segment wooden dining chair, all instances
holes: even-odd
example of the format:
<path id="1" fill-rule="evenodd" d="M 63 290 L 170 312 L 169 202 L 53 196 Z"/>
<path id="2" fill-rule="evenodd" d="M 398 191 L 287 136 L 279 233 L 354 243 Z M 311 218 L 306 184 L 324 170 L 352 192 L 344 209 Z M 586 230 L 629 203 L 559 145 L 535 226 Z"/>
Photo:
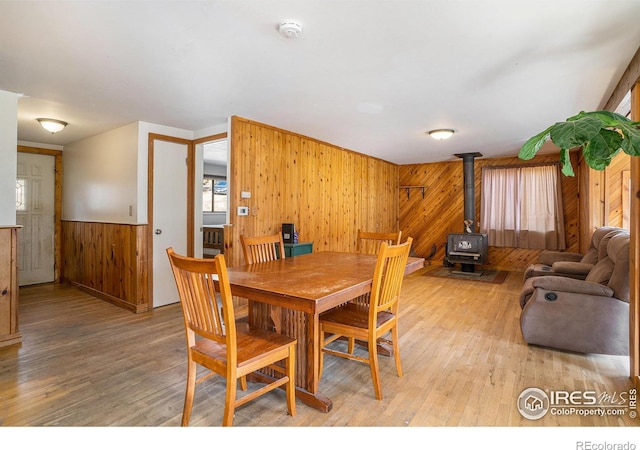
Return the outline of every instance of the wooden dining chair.
<path id="1" fill-rule="evenodd" d="M 396 245 L 400 244 L 402 232 L 401 231 L 393 232 L 371 232 L 363 231 L 359 229 L 357 235 L 357 252 L 363 254 L 378 255 L 380 250 L 381 245 L 384 241 L 389 245 Z M 368 305 L 370 294 L 365 294 L 351 301 L 353 302 Z"/>
<path id="2" fill-rule="evenodd" d="M 402 231 L 392 232 L 370 232 L 358 230 L 357 237 L 357 250 L 359 253 L 377 255 L 379 252 L 381 244 L 385 242 L 390 245 L 396 245 L 400 243 Z"/>
<path id="3" fill-rule="evenodd" d="M 203 249 L 211 249 L 216 250 L 220 253 L 224 253 L 224 228 L 220 227 L 203 226 Z"/>
<path id="4" fill-rule="evenodd" d="M 285 385 L 288 414 L 295 416 L 295 354 L 296 340 L 276 333 L 248 328 L 243 332 L 237 330 L 234 315 L 232 297 L 224 255 L 218 255 L 213 259 L 203 259 L 187 257 L 176 254 L 171 247 L 167 251 L 177 286 L 183 313 L 186 334 L 188 365 L 186 391 L 181 426 L 187 426 L 190 419 L 196 385 L 213 375 L 218 374 L 226 378 L 226 395 L 222 426 L 232 426 L 235 408 L 281 386 Z M 268 367 L 282 376 L 272 382 L 238 398 L 237 385 L 239 379 L 242 390 L 247 391 L 246 376 L 252 372 Z M 196 379 L 197 365 L 205 367 L 210 371 Z M 221 309 L 216 296 L 216 289 L 221 297 Z"/>
<path id="5" fill-rule="evenodd" d="M 403 376 L 399 350 L 398 333 L 399 297 L 408 257 L 413 238 L 408 238 L 404 244 L 389 245 L 385 242 L 381 244 L 374 272 L 369 305 L 351 302 L 328 311 L 320 316 L 320 336 L 322 347 L 320 354 L 319 379 L 322 375 L 325 353 L 366 363 L 370 368 L 376 397 L 379 401 L 383 398 L 379 373 L 377 343 L 381 340 L 392 346 L 396 369 L 399 377 Z M 355 339 L 367 342 L 368 350 L 368 359 L 353 354 Z M 346 337 L 349 341 L 347 352 L 326 347 L 340 337 Z M 391 341 L 382 337 L 391 331 Z"/>
<path id="6" fill-rule="evenodd" d="M 285 257 L 284 243 L 280 232 L 272 235 L 268 235 L 251 237 L 243 235 L 240 236 L 241 243 L 246 264 L 251 264 L 270 261 Z"/>

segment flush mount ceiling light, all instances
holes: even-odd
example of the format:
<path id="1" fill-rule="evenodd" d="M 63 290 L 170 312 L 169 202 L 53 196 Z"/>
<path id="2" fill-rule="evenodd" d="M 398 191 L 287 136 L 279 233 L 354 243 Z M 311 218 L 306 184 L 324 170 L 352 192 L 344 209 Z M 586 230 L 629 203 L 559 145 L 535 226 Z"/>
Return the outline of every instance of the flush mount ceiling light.
<path id="1" fill-rule="evenodd" d="M 39 118 L 35 120 L 37 120 L 44 129 L 52 134 L 56 133 L 63 130 L 69 123 L 59 120 L 46 118 Z"/>
<path id="2" fill-rule="evenodd" d="M 437 130 L 432 130 L 427 133 L 433 138 L 437 140 L 444 140 L 448 139 L 453 135 L 455 131 L 452 129 L 435 129 Z"/>
<path id="3" fill-rule="evenodd" d="M 279 26 L 278 30 L 281 35 L 285 37 L 290 39 L 294 39 L 299 38 L 302 34 L 303 29 L 301 24 L 296 21 L 292 20 L 283 21 Z"/>

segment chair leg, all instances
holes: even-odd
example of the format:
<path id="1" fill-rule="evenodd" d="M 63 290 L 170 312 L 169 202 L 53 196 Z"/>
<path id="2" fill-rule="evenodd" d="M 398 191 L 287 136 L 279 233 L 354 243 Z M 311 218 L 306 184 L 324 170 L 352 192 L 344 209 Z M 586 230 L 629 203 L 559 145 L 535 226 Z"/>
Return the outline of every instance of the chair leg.
<path id="1" fill-rule="evenodd" d="M 289 352 L 289 356 L 286 360 L 285 365 L 286 373 L 289 378 L 286 388 L 287 406 L 289 415 L 295 416 L 296 412 L 295 395 L 296 397 L 295 384 L 296 346 L 291 346 Z"/>
<path id="2" fill-rule="evenodd" d="M 187 370 L 187 380 L 185 396 L 182 419 L 181 426 L 188 426 L 192 409 L 193 404 L 196 380 L 197 367 L 196 363 L 189 359 Z"/>
<path id="3" fill-rule="evenodd" d="M 399 344 L 398 328 L 396 324 L 392 330 L 393 349 L 396 368 L 398 377 L 402 377 L 403 373 L 400 356 Z"/>
<path id="4" fill-rule="evenodd" d="M 244 376 L 240 378 L 240 386 L 241 390 L 246 391 L 248 388 L 246 378 L 246 376 Z"/>
<path id="5" fill-rule="evenodd" d="M 382 392 L 379 373 L 378 355 L 377 348 L 377 340 L 374 338 L 369 340 L 368 346 L 369 358 L 369 362 L 376 398 L 377 400 L 382 400 Z"/>
<path id="6" fill-rule="evenodd" d="M 355 338 L 349 337 L 348 338 L 348 352 L 349 354 L 353 354 L 355 346 Z"/>
<path id="7" fill-rule="evenodd" d="M 227 380 L 226 388 L 225 405 L 223 419 L 223 426 L 232 426 L 235 411 L 235 407 L 237 392 L 237 378 L 232 380 Z"/>

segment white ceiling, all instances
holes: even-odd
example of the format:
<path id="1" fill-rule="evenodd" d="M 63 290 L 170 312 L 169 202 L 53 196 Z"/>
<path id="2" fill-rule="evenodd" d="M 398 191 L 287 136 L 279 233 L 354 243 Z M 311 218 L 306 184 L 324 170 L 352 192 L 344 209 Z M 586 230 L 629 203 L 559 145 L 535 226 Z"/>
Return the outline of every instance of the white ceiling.
<path id="1" fill-rule="evenodd" d="M 286 0 L 140 1 L 0 1 L 0 90 L 25 94 L 18 102 L 18 140 L 63 145 L 137 120 L 195 131 L 225 123 L 229 115 L 239 115 L 400 164 L 450 160 L 455 153 L 480 152 L 485 156 L 515 155 L 525 140 L 555 122 L 585 110 L 601 109 L 640 44 L 640 0 Z M 299 20 L 305 31 L 300 39 L 285 39 L 276 32 L 279 22 L 290 19 Z M 60 134 L 50 135 L 39 128 L 36 117 L 53 117 L 71 124 Z M 443 127 L 457 130 L 450 141 L 434 141 L 425 134 L 428 130 Z"/>
<path id="2" fill-rule="evenodd" d="M 226 139 L 203 143 L 203 158 L 204 162 L 217 165 L 227 165 L 228 157 L 228 140 Z"/>

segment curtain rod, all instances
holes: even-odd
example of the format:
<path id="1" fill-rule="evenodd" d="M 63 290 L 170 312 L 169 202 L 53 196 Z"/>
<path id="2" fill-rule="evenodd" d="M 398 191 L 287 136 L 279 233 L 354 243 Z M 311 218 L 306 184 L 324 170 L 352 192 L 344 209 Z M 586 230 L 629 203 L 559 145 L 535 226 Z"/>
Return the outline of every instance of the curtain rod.
<path id="1" fill-rule="evenodd" d="M 549 161 L 551 162 L 532 163 L 528 163 L 508 165 L 498 165 L 494 166 L 492 165 L 484 165 L 481 169 L 496 169 L 515 168 L 519 168 L 549 166 L 560 166 L 560 161 L 553 162 L 555 161 Z"/>

